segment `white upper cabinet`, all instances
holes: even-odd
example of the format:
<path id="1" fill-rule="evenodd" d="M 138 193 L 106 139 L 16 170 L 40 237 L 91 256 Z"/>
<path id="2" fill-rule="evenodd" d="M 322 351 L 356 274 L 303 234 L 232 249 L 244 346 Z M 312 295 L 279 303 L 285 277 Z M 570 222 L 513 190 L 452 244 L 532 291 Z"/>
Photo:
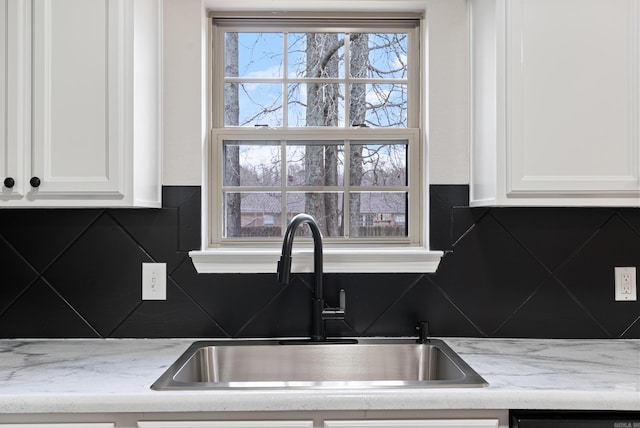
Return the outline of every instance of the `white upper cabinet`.
<path id="1" fill-rule="evenodd" d="M 637 0 L 470 0 L 471 34 L 471 139 L 471 205 L 519 205 L 592 206 L 601 205 L 640 206 L 639 99 L 639 13 Z"/>
<path id="2" fill-rule="evenodd" d="M 22 197 L 24 193 L 24 186 L 15 178 L 24 176 L 25 157 L 29 154 L 22 149 L 29 143 L 30 129 L 28 103 L 30 95 L 29 84 L 30 65 L 28 24 L 30 19 L 27 3 L 22 1 L 6 0 L 0 0 L 0 186 L 4 185 L 0 198 L 12 194 Z"/>
<path id="3" fill-rule="evenodd" d="M 7 37 L 0 49 L 0 81 L 8 95 L 1 107 L 0 131 L 4 130 L 0 143 L 5 149 L 0 158 L 0 179 L 5 180 L 0 197 L 0 206 L 128 206 L 159 207 L 161 191 L 161 124 L 161 0 L 0 0 L 0 26 L 6 28 L 0 37 Z"/>

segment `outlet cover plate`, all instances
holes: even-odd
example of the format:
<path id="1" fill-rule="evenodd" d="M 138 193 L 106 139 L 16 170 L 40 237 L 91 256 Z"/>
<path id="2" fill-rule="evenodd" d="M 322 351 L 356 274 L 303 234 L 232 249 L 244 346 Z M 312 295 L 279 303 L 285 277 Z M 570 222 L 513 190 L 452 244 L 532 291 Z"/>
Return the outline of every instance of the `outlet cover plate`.
<path id="1" fill-rule="evenodd" d="M 615 267 L 615 301 L 637 301 L 636 276 L 636 267 Z"/>

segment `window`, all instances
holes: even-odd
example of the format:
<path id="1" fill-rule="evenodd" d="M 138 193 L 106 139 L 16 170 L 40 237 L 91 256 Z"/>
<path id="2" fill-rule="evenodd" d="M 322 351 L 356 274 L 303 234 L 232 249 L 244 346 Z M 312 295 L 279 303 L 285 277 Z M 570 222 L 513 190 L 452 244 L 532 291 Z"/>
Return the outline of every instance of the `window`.
<path id="1" fill-rule="evenodd" d="M 212 130 L 208 148 L 206 183 L 207 229 L 206 248 L 230 254 L 278 251 L 288 220 L 304 211 L 317 219 L 324 237 L 326 267 L 328 253 L 346 251 L 359 255 L 363 263 L 376 262 L 376 252 L 426 251 L 424 224 L 424 169 L 425 145 L 420 128 L 420 20 L 412 16 L 405 19 L 368 17 L 364 19 L 333 17 L 329 19 L 309 18 L 244 18 L 212 17 L 211 112 Z M 301 227 L 300 236 L 309 233 Z"/>

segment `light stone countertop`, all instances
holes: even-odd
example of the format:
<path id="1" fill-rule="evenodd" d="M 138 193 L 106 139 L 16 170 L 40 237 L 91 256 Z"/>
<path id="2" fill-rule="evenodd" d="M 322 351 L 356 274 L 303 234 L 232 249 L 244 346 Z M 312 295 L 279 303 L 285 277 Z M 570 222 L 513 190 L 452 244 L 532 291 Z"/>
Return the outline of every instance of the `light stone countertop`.
<path id="1" fill-rule="evenodd" d="M 65 413 L 241 411 L 352 410 L 511 409 L 640 410 L 640 340 L 537 340 L 519 339 L 443 338 L 455 351 L 491 385 L 485 388 L 451 388 L 417 389 L 216 391 L 152 391 L 150 386 L 194 340 L 186 339 L 134 339 L 0 340 L 0 413 Z"/>

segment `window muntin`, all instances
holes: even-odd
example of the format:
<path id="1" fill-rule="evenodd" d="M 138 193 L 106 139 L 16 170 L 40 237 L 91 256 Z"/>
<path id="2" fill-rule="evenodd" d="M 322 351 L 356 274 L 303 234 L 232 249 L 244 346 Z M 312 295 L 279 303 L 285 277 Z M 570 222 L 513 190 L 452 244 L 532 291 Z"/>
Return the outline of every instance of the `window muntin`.
<path id="1" fill-rule="evenodd" d="M 265 25 L 264 21 L 214 20 L 214 49 L 224 52 L 224 62 L 214 62 L 213 108 L 214 136 L 211 149 L 212 159 L 211 185 L 210 206 L 213 244 L 249 241 L 279 241 L 288 221 L 298 212 L 308 212 L 320 222 L 326 242 L 421 243 L 421 173 L 418 161 L 422 155 L 418 127 L 418 55 L 416 21 L 349 21 L 347 29 L 341 20 L 315 21 L 301 27 L 299 21 L 281 21 Z M 331 41 L 335 57 L 320 66 L 318 52 L 324 52 Z M 311 39 L 318 48 L 310 56 L 308 43 Z M 364 41 L 369 48 L 356 47 Z"/>

